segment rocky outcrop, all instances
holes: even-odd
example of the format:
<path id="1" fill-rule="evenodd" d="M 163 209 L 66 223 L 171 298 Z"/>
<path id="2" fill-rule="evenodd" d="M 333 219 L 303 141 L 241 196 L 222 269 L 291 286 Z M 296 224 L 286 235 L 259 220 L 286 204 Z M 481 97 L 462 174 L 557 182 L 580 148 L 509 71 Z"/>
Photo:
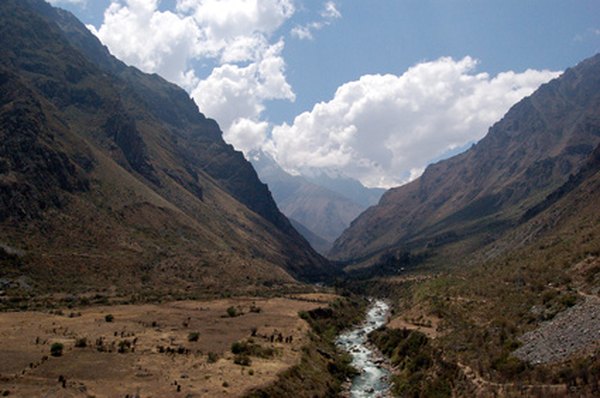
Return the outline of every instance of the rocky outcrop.
<path id="1" fill-rule="evenodd" d="M 559 314 L 553 319 L 544 323 L 538 328 L 521 336 L 520 340 L 523 345 L 512 354 L 521 360 L 536 364 L 562 362 L 582 350 L 591 350 L 600 347 L 600 298 L 592 296 L 587 296 L 584 301 Z"/>

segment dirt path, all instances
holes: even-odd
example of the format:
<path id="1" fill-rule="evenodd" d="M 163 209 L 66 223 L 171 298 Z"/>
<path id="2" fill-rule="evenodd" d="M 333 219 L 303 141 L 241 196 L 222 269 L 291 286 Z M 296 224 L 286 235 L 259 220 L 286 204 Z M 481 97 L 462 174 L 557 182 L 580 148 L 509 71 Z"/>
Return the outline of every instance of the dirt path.
<path id="1" fill-rule="evenodd" d="M 490 381 L 485 379 L 469 366 L 459 362 L 457 364 L 465 377 L 473 387 L 475 397 L 505 396 L 540 397 L 563 397 L 568 393 L 566 385 L 562 384 L 547 384 L 533 385 L 514 383 L 499 383 Z"/>

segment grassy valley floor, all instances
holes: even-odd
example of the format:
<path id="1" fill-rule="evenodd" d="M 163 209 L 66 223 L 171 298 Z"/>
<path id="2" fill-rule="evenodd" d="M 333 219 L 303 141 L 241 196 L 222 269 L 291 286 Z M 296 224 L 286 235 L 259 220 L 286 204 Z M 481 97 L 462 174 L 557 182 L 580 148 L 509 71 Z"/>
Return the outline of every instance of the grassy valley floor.
<path id="1" fill-rule="evenodd" d="M 100 306 L 42 311 L 8 312 L 0 314 L 0 394 L 19 397 L 41 396 L 54 397 L 192 397 L 209 396 L 214 397 L 243 396 L 281 382 L 281 376 L 291 373 L 316 352 L 314 341 L 324 340 L 308 325 L 318 323 L 320 311 L 310 312 L 335 301 L 339 297 L 329 294 L 307 294 L 276 298 L 237 298 L 201 301 L 180 301 L 158 304 Z"/>

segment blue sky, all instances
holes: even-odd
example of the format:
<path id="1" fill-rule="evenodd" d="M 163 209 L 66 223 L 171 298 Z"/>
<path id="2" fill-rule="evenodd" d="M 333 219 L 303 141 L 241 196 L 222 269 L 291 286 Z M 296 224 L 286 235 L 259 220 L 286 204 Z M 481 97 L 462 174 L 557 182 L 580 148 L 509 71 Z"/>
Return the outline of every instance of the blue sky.
<path id="1" fill-rule="evenodd" d="M 600 51 L 600 1 L 538 0 L 534 1 L 418 0 L 332 0 L 123 0 L 117 1 L 53 0 L 54 4 L 70 10 L 92 29 L 116 56 L 148 72 L 156 72 L 184 87 L 208 116 L 216 118 L 222 127 L 227 140 L 246 152 L 257 149 L 270 152 L 286 170 L 303 173 L 316 168 L 334 169 L 371 186 L 394 186 L 417 177 L 429 161 L 479 139 L 515 102 L 568 67 Z"/>

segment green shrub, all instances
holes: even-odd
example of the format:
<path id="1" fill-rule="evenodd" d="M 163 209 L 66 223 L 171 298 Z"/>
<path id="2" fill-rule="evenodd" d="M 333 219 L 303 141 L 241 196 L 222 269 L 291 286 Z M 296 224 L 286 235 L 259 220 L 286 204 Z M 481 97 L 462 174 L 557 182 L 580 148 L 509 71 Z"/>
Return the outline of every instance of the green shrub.
<path id="1" fill-rule="evenodd" d="M 87 340 L 84 336 L 83 338 L 78 338 L 75 343 L 75 347 L 79 348 L 83 348 L 87 347 Z"/>
<path id="2" fill-rule="evenodd" d="M 231 306 L 232 307 L 227 308 L 226 312 L 229 317 L 233 317 L 237 316 L 237 309 L 235 307 Z"/>
<path id="3" fill-rule="evenodd" d="M 191 342 L 197 342 L 199 339 L 199 332 L 192 332 L 188 334 L 188 341 Z"/>
<path id="4" fill-rule="evenodd" d="M 219 358 L 218 354 L 213 352 L 209 352 L 208 355 L 207 362 L 209 363 L 213 363 L 217 362 Z"/>
<path id="5" fill-rule="evenodd" d="M 57 357 L 62 356 L 64 347 L 65 346 L 61 343 L 56 342 L 51 345 L 50 351 L 52 356 Z"/>
<path id="6" fill-rule="evenodd" d="M 250 366 L 252 362 L 249 356 L 245 354 L 239 354 L 234 357 L 234 363 L 243 366 Z"/>
<path id="7" fill-rule="evenodd" d="M 269 347 L 264 347 L 258 344 L 253 343 L 248 341 L 243 341 L 239 342 L 234 342 L 231 347 L 231 353 L 238 355 L 248 355 L 263 358 L 271 358 L 275 356 L 276 352 L 275 348 Z"/>

